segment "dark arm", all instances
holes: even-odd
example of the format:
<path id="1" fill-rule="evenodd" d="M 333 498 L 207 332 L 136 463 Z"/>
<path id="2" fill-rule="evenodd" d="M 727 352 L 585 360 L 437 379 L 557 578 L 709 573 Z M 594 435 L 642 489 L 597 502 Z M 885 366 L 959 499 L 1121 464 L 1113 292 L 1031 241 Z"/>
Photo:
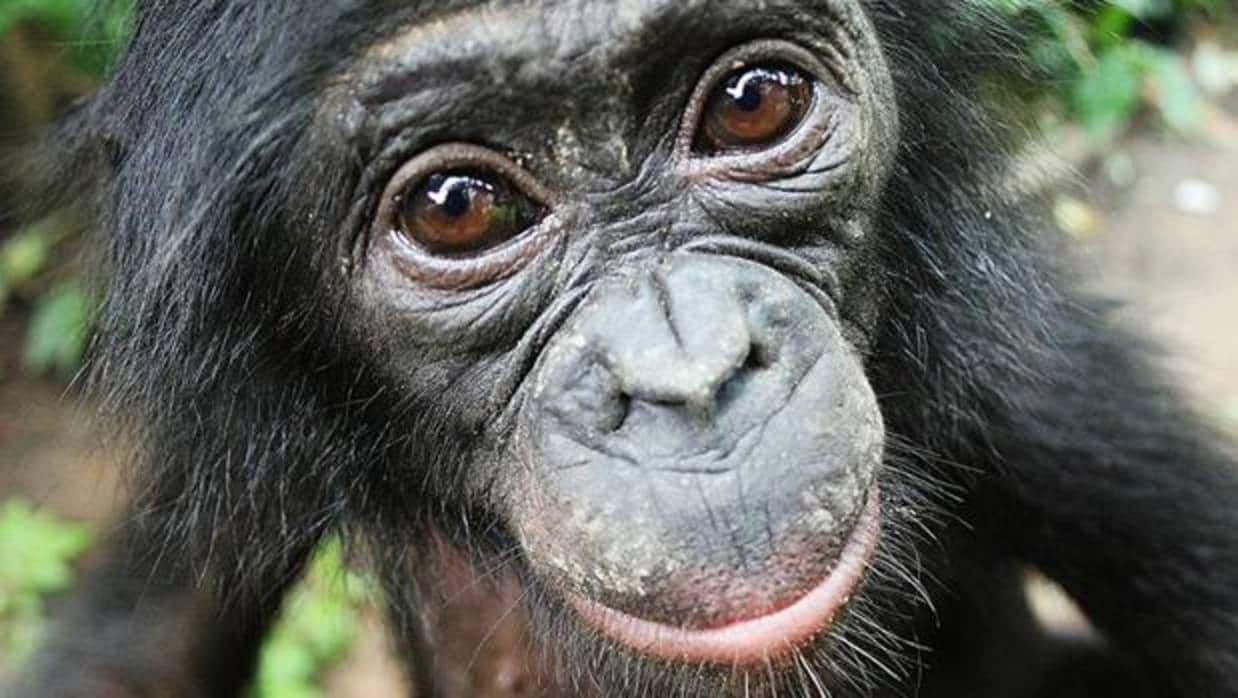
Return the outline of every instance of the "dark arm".
<path id="1" fill-rule="evenodd" d="M 1064 585 L 1108 639 L 1159 682 L 1157 696 L 1238 696 L 1238 462 L 1223 450 L 1221 439 L 1192 414 L 1149 364 L 1138 342 L 1101 324 L 1099 316 L 1084 315 L 1077 323 L 1078 331 L 1063 337 L 1060 351 L 1037 357 L 1047 363 L 1026 374 L 1039 377 L 1011 388 L 1000 405 L 993 405 L 992 450 L 999 454 L 989 526 L 1007 535 L 1025 558 Z"/>
<path id="2" fill-rule="evenodd" d="M 106 558 L 90 571 L 65 612 L 61 613 L 46 646 L 35 658 L 15 694 L 22 698 L 132 698 L 154 696 L 221 698 L 238 696 L 253 672 L 261 639 L 278 610 L 285 587 L 295 579 L 306 555 L 298 555 L 296 565 L 259 582 L 253 598 L 223 600 L 219 594 L 201 584 L 199 576 L 184 566 L 170 564 L 171 555 L 157 555 L 162 547 L 143 532 L 132 526 L 119 532 L 109 544 Z"/>

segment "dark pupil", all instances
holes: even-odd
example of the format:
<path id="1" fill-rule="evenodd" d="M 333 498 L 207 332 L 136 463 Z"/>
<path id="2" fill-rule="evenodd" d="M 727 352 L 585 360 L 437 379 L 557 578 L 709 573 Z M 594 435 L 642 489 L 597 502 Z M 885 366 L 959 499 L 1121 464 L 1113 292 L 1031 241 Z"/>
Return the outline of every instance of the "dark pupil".
<path id="1" fill-rule="evenodd" d="M 742 110 L 751 112 L 756 111 L 761 107 L 763 98 L 762 87 L 770 82 L 786 85 L 790 77 L 784 73 L 761 69 L 754 69 L 732 77 L 725 89 L 735 105 Z"/>
<path id="2" fill-rule="evenodd" d="M 448 217 L 455 218 L 462 216 L 469 212 L 473 200 L 472 193 L 479 191 L 491 191 L 492 187 L 484 181 L 475 177 L 463 175 L 450 175 L 436 174 L 431 177 L 426 189 L 426 197 Z"/>

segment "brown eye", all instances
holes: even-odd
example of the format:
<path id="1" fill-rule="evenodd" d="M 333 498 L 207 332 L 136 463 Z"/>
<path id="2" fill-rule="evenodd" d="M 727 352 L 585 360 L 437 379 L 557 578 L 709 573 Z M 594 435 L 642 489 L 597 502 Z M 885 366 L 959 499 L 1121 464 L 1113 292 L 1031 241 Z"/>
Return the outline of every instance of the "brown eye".
<path id="1" fill-rule="evenodd" d="M 536 224 L 539 217 L 538 206 L 516 190 L 503 178 L 494 173 L 481 170 L 462 169 L 431 174 L 406 192 L 397 204 L 397 225 L 406 236 L 433 253 L 448 255 L 475 252 L 504 242 Z"/>
<path id="2" fill-rule="evenodd" d="M 741 69 L 731 73 L 711 94 L 703 112 L 700 131 L 695 148 L 698 152 L 712 154 L 745 149 L 757 149 L 774 144 L 801 123 L 811 106 L 813 94 L 811 81 L 794 68 L 779 66 L 755 66 Z"/>

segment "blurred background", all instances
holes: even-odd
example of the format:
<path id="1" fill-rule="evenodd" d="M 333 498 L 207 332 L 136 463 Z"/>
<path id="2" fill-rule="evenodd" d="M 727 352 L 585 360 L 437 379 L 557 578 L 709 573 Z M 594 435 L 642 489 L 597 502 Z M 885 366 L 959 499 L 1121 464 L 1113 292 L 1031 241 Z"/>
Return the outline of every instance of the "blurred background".
<path id="1" fill-rule="evenodd" d="M 1043 198 L 1074 262 L 1092 287 L 1127 300 L 1118 319 L 1160 340 L 1180 391 L 1220 427 L 1238 436 L 1238 3 L 1233 0 L 969 0 L 998 8 L 1043 33 L 1027 57 L 1037 76 L 1036 85 L 995 85 L 1036 138 L 1015 163 L 1011 176 Z M 112 524 L 121 501 L 118 458 L 92 429 L 93 406 L 80 396 L 78 376 L 88 347 L 94 303 L 89 278 L 89 254 L 81 226 L 65 215 L 19 224 L 17 193 L 0 185 L 0 685 L 29 658 L 57 605 Z M 322 549 L 306 582 L 290 598 L 282 621 L 266 644 L 252 698 L 304 698 L 384 695 L 403 681 L 387 655 L 369 580 L 344 568 L 336 544 Z M 44 124 L 103 79 L 129 28 L 126 3 L 110 3 L 101 11 L 93 0 L 0 0 L 0 154 L 28 142 Z"/>

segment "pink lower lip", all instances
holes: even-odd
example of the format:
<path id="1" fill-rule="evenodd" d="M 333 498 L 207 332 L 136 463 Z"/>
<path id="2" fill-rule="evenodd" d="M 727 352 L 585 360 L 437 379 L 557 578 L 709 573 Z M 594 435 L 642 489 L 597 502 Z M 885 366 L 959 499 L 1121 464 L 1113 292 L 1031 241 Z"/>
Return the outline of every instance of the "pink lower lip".
<path id="1" fill-rule="evenodd" d="M 860 582 L 876 548 L 880 526 L 880 501 L 874 487 L 868 503 L 849 540 L 826 579 L 795 602 L 770 614 L 715 628 L 701 629 L 682 628 L 644 620 L 574 595 L 569 595 L 569 601 L 584 620 L 612 639 L 650 655 L 674 661 L 739 665 L 761 663 L 788 653 L 827 629 Z"/>

